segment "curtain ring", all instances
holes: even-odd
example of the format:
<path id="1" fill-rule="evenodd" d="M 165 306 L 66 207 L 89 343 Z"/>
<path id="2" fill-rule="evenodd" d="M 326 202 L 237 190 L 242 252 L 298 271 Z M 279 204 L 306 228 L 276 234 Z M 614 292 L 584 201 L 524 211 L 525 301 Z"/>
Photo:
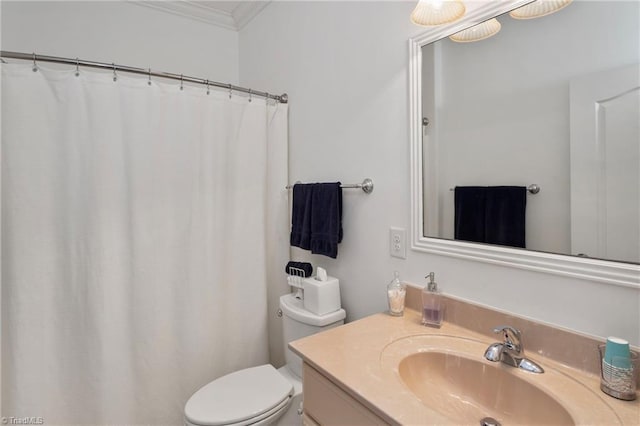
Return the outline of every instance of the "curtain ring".
<path id="1" fill-rule="evenodd" d="M 232 84 L 228 84 L 229 95 L 229 99 L 233 98 L 232 97 Z"/>
<path id="2" fill-rule="evenodd" d="M 265 99 L 265 104 L 267 105 L 269 104 L 269 100 L 270 96 L 268 92 L 266 92 Z"/>
<path id="3" fill-rule="evenodd" d="M 183 88 L 183 74 L 181 74 L 180 77 L 180 89 L 182 92 Z"/>
<path id="4" fill-rule="evenodd" d="M 112 63 L 113 73 L 113 81 L 116 82 L 117 80 L 117 76 L 115 63 Z"/>
<path id="5" fill-rule="evenodd" d="M 36 61 L 36 55 L 34 51 L 33 56 L 33 65 L 32 70 L 33 72 L 37 72 L 38 71 L 38 67 Z"/>
<path id="6" fill-rule="evenodd" d="M 150 86 L 152 85 L 151 76 L 151 69 L 149 66 L 148 71 L 148 85 Z"/>
<path id="7" fill-rule="evenodd" d="M 207 90 L 206 94 L 209 95 L 210 93 L 210 86 L 209 81 L 207 78 L 206 83 Z"/>
<path id="8" fill-rule="evenodd" d="M 75 76 L 78 77 L 79 77 L 80 74 L 79 69 L 79 58 L 76 58 L 76 69 Z"/>
<path id="9" fill-rule="evenodd" d="M 249 89 L 249 100 L 247 101 L 252 102 L 252 89 Z"/>

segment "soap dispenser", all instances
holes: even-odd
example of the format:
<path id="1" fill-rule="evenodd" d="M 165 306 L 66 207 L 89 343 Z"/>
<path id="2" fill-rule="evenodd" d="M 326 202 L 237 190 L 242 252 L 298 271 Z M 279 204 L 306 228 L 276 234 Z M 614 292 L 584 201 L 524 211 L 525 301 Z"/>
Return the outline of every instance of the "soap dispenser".
<path id="1" fill-rule="evenodd" d="M 431 272 L 425 278 L 429 279 L 428 284 L 422 289 L 422 324 L 428 326 L 440 328 L 443 318 L 444 307 L 442 301 L 441 295 L 438 291 L 437 284 L 434 280 L 435 278 L 435 273 Z"/>

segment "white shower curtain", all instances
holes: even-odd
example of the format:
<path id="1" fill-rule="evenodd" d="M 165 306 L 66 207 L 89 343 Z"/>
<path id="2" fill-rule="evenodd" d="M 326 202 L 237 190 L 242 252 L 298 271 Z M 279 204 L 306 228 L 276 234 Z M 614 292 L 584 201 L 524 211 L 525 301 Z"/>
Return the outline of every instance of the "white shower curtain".
<path id="1" fill-rule="evenodd" d="M 154 81 L 119 74 L 115 83 L 112 75 L 81 69 L 79 73 L 41 68 L 36 73 L 26 64 L 2 64 L 2 416 L 42 417 L 46 424 L 181 424 L 184 404 L 193 392 L 212 379 L 236 369 L 268 362 L 267 313 L 267 279 L 278 279 L 285 264 L 266 264 L 287 259 L 287 247 L 269 237 L 287 231 L 286 202 L 287 164 L 287 106 L 229 94 L 204 88 Z"/>

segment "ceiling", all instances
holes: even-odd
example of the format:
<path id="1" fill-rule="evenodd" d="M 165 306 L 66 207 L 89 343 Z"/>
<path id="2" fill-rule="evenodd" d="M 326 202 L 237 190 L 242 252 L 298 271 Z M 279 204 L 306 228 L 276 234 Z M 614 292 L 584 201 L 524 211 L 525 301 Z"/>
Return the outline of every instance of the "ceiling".
<path id="1" fill-rule="evenodd" d="M 260 0 L 256 1 L 250 0 L 225 1 L 203 0 L 151 1 L 143 0 L 130 0 L 132 3 L 162 11 L 176 15 L 185 17 L 228 29 L 237 31 L 241 29 L 266 7 L 271 0 Z"/>

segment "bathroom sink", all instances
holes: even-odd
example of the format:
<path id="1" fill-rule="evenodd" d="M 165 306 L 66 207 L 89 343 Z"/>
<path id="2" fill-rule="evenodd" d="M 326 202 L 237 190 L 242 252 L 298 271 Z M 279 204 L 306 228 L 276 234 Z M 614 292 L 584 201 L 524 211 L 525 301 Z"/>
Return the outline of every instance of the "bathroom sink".
<path id="1" fill-rule="evenodd" d="M 384 374 L 401 383 L 404 391 L 395 397 L 417 401 L 425 410 L 425 417 L 439 424 L 479 424 L 482 419 L 489 418 L 503 425 L 539 425 L 622 424 L 621 420 L 597 392 L 571 377 L 571 373 L 555 367 L 551 360 L 538 360 L 545 370 L 544 374 L 536 374 L 501 363 L 490 362 L 482 356 L 489 342 L 451 335 L 435 334 L 421 334 L 402 338 L 389 343 L 382 352 L 380 359 Z"/>
<path id="2" fill-rule="evenodd" d="M 406 386 L 425 404 L 449 418 L 462 424 L 476 424 L 482 418 L 491 417 L 504 424 L 574 425 L 574 421 L 566 409 L 553 398 L 540 389 L 507 370 L 508 367 L 489 365 L 485 363 L 454 354 L 441 352 L 422 352 L 406 356 L 399 364 L 399 375 Z"/>

